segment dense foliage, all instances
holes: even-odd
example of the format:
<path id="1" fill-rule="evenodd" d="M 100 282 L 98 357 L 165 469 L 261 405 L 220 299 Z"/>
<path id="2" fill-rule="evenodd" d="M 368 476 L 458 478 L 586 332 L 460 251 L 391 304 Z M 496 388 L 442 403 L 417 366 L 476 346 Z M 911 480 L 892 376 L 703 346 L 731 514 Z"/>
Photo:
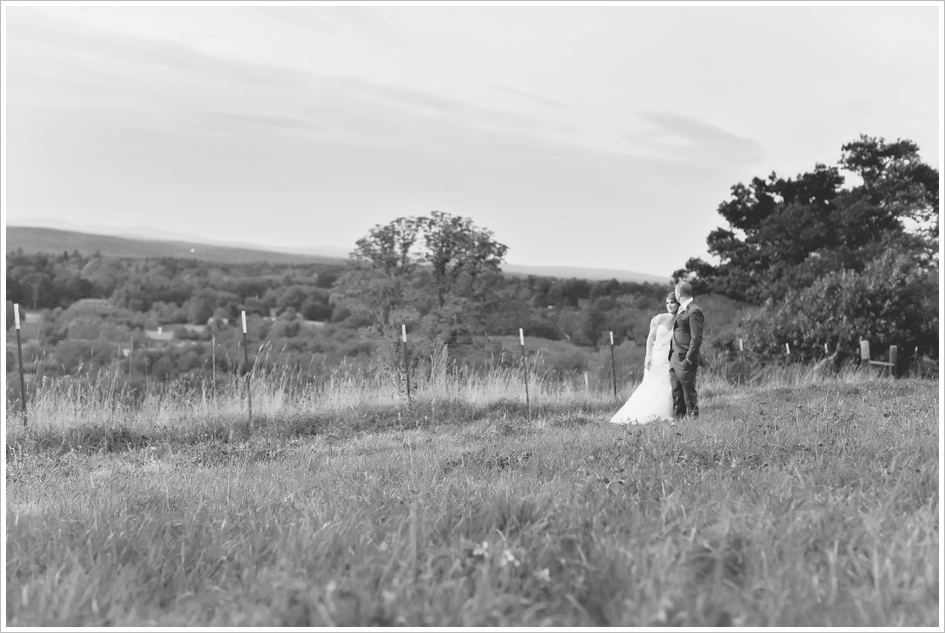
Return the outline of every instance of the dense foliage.
<path id="1" fill-rule="evenodd" d="M 220 308 L 231 319 L 243 311 L 268 317 L 272 308 L 281 311 L 290 307 L 314 320 L 330 318 L 329 289 L 341 271 L 341 265 L 311 264 L 271 264 L 264 262 L 245 264 L 221 264 L 192 259 L 165 258 L 123 259 L 64 252 L 58 257 L 41 254 L 24 254 L 20 251 L 7 255 L 6 280 L 7 300 L 31 310 L 65 308 L 82 298 L 106 298 L 116 307 L 146 314 L 158 324 L 184 322 L 203 325 Z"/>
<path id="2" fill-rule="evenodd" d="M 830 351 L 840 350 L 837 360 L 854 348 L 858 337 L 873 339 L 880 348 L 894 344 L 920 350 L 937 359 L 938 335 L 939 172 L 920 160 L 917 146 L 907 139 L 889 143 L 884 140 L 864 136 L 844 146 L 837 166 L 816 165 L 813 171 L 783 179 L 773 173 L 766 179 L 754 178 L 748 186 L 740 183 L 732 187 L 732 198 L 719 206 L 718 212 L 729 225 L 712 231 L 707 239 L 709 253 L 718 258 L 718 265 L 692 257 L 673 277 L 690 281 L 698 293 L 712 292 L 763 306 L 745 324 L 754 350 L 767 357 L 779 354 L 787 342 L 802 356 L 815 357 L 826 342 Z M 841 169 L 850 173 L 861 183 L 845 189 Z"/>
<path id="3" fill-rule="evenodd" d="M 824 343 L 831 354 L 838 352 L 841 357 L 853 352 L 863 332 L 868 332 L 871 343 L 880 348 L 898 344 L 904 355 L 911 357 L 917 349 L 934 356 L 938 343 L 939 329 L 938 306 L 939 296 L 937 280 L 924 271 L 906 254 L 890 252 L 869 263 L 861 273 L 845 270 L 830 273 L 818 279 L 808 288 L 789 291 L 784 300 L 750 316 L 745 323 L 752 348 L 768 355 L 780 354 L 784 342 L 789 342 L 794 354 L 810 358 L 819 356 Z"/>

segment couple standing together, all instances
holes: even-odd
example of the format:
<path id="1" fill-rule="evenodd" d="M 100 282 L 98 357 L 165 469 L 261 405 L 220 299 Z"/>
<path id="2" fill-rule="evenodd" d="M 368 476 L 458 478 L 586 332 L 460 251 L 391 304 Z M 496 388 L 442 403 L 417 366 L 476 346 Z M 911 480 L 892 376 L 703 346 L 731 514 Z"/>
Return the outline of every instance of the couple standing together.
<path id="1" fill-rule="evenodd" d="M 701 308 L 693 302 L 691 284 L 680 281 L 666 299 L 666 313 L 655 316 L 651 321 L 648 339 L 643 380 L 625 404 L 609 421 L 616 424 L 643 424 L 654 421 L 678 419 L 698 416 L 699 412 L 696 388 L 696 371 L 701 362 L 699 351 L 702 342 L 705 319 Z"/>

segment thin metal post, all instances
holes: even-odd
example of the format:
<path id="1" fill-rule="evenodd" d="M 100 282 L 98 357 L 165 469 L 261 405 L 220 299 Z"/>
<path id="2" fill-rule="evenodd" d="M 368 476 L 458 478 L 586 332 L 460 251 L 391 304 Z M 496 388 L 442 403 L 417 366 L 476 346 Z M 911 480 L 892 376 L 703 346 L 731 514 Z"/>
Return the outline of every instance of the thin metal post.
<path id="1" fill-rule="evenodd" d="M 524 383 L 526 399 L 526 409 L 527 415 L 530 419 L 530 402 L 528 388 L 528 381 L 527 362 L 524 341 L 523 329 L 520 327 L 520 341 L 522 354 Z"/>
<path id="2" fill-rule="evenodd" d="M 23 425 L 27 427 L 27 420 L 26 397 L 23 367 L 21 341 L 20 329 L 21 329 L 18 304 L 14 304 L 15 324 L 17 344 L 19 375 L 21 390 L 21 403 L 23 418 Z"/>
<path id="3" fill-rule="evenodd" d="M 242 322 L 244 357 L 244 371 L 246 378 L 246 389 L 248 412 L 248 419 L 251 429 L 252 421 L 251 392 L 250 385 L 250 372 L 248 362 L 248 351 L 247 328 L 245 311 L 241 311 Z"/>
<path id="4" fill-rule="evenodd" d="M 406 328 L 405 324 L 402 324 L 402 339 L 404 351 L 404 362 L 405 370 L 406 390 L 407 402 L 410 403 L 410 393 L 409 370 L 409 355 L 407 345 L 407 341 Z"/>
<path id="5" fill-rule="evenodd" d="M 613 331 L 610 331 L 610 348 L 612 360 L 613 386 L 613 391 L 615 400 L 617 397 L 616 367 L 615 363 L 614 342 Z"/>
<path id="6" fill-rule="evenodd" d="M 215 378 L 216 369 L 215 362 L 215 334 L 213 334 L 211 339 L 212 351 L 212 379 L 211 400 L 215 400 L 216 379 Z"/>

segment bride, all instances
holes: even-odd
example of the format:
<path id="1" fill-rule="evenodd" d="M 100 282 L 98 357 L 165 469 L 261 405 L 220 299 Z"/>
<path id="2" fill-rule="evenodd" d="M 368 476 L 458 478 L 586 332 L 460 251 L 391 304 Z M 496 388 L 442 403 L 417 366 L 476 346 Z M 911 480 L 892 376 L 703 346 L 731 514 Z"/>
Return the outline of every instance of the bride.
<path id="1" fill-rule="evenodd" d="M 644 424 L 652 421 L 673 419 L 673 401 L 669 370 L 670 368 L 669 353 L 673 332 L 673 324 L 679 305 L 674 293 L 669 293 L 666 298 L 666 314 L 655 315 L 651 321 L 647 345 L 643 380 L 628 400 L 611 419 L 610 423 L 621 424 Z"/>

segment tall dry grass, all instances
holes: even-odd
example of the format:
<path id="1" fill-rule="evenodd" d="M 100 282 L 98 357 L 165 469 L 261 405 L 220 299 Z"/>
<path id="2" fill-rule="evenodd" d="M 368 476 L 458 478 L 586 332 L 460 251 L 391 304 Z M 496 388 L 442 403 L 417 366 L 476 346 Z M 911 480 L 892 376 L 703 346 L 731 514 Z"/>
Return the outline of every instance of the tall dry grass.
<path id="1" fill-rule="evenodd" d="M 17 437 L 27 429 L 41 433 L 83 428 L 125 428 L 140 432 L 156 430 L 187 432 L 212 426 L 245 424 L 253 418 L 254 427 L 265 426 L 267 422 L 300 416 L 325 416 L 335 420 L 362 417 L 372 410 L 396 410 L 411 404 L 415 410 L 482 409 L 501 403 L 540 411 L 581 406 L 605 412 L 629 397 L 639 382 L 619 377 L 616 399 L 609 380 L 602 387 L 587 388 L 582 375 L 558 376 L 539 355 L 513 364 L 497 358 L 483 370 L 475 371 L 466 366 L 451 366 L 444 348 L 427 358 L 422 370 L 411 372 L 409 401 L 403 367 L 366 367 L 345 362 L 331 368 L 322 368 L 316 373 L 270 362 L 268 348 L 264 349 L 247 375 L 219 372 L 212 380 L 132 383 L 115 367 L 90 376 L 80 374 L 55 380 L 42 378 L 27 401 L 26 425 L 8 424 L 8 437 Z M 699 374 L 699 389 L 708 400 L 719 394 L 767 386 L 806 386 L 828 381 L 840 384 L 856 384 L 874 379 L 874 375 L 850 365 L 834 372 L 824 365 L 795 364 L 762 366 L 734 371 L 730 362 L 720 359 Z M 8 420 L 23 420 L 18 399 L 6 401 Z"/>

